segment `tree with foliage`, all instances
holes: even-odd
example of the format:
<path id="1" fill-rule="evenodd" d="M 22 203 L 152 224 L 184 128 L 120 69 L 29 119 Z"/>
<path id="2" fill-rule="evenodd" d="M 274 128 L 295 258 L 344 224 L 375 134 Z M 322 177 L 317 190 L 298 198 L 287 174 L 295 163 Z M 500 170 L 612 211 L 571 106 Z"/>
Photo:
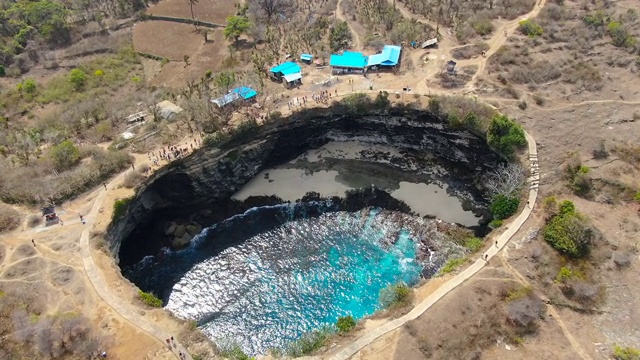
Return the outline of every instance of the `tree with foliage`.
<path id="1" fill-rule="evenodd" d="M 69 81 L 72 85 L 75 91 L 79 91 L 83 89 L 85 84 L 87 80 L 87 76 L 85 72 L 81 69 L 77 68 L 71 70 L 68 76 Z"/>
<path id="2" fill-rule="evenodd" d="M 408 305 L 412 300 L 412 291 L 405 282 L 401 282 L 394 285 L 391 284 L 386 287 L 380 291 L 380 302 L 383 308 L 392 308 L 392 307 Z"/>
<path id="3" fill-rule="evenodd" d="M 69 17 L 69 12 L 65 6 L 60 2 L 49 0 L 40 0 L 38 1 L 17 1 L 7 8 L 0 10 L 0 19 L 6 19 L 9 26 L 3 27 L 6 33 L 14 37 L 14 42 L 17 47 L 18 52 L 22 50 L 28 40 L 32 39 L 34 34 L 40 35 L 47 43 L 54 44 L 61 44 L 65 43 L 70 39 L 69 30 L 70 27 L 67 21 Z"/>
<path id="4" fill-rule="evenodd" d="M 574 204 L 570 201 L 563 201 L 558 207 L 558 213 L 552 217 L 543 229 L 543 233 L 544 239 L 552 245 L 556 249 L 572 257 L 582 257 L 588 253 L 589 246 L 596 236 L 595 232 L 588 223 L 587 219 L 577 211 Z"/>
<path id="5" fill-rule="evenodd" d="M 237 16 L 236 15 L 227 17 L 227 24 L 224 30 L 224 35 L 227 40 L 233 40 L 233 44 L 237 42 L 240 36 L 247 32 L 251 25 L 248 18 L 241 16 Z"/>
<path id="6" fill-rule="evenodd" d="M 514 156 L 517 149 L 524 148 L 527 144 L 526 138 L 524 134 L 524 131 L 521 126 L 504 115 L 496 115 L 491 121 L 487 134 L 487 141 L 490 146 L 499 152 L 505 157 L 510 158 Z"/>
<path id="7" fill-rule="evenodd" d="M 520 201 L 520 199 L 514 196 L 507 195 L 501 194 L 497 194 L 492 200 L 490 205 L 490 209 L 495 219 L 500 220 L 506 219 L 512 215 L 517 211 Z"/>
<path id="8" fill-rule="evenodd" d="M 80 158 L 80 151 L 71 140 L 66 140 L 52 147 L 49 153 L 49 156 L 54 166 L 57 171 L 64 171 L 69 169 L 74 166 L 79 162 Z"/>
<path id="9" fill-rule="evenodd" d="M 226 92 L 228 92 L 230 87 L 234 84 L 236 80 L 235 73 L 233 72 L 223 72 L 216 74 L 214 78 L 213 77 L 214 84 L 218 87 L 224 88 Z"/>
<path id="10" fill-rule="evenodd" d="M 352 39 L 352 35 L 350 30 L 346 21 L 339 21 L 331 27 L 329 37 L 331 50 L 335 52 L 348 48 Z"/>
<path id="11" fill-rule="evenodd" d="M 338 318 L 337 322 L 336 323 L 336 327 L 340 332 L 344 333 L 348 332 L 353 329 L 356 325 L 356 322 L 354 318 L 350 315 Z"/>
<path id="12" fill-rule="evenodd" d="M 36 93 L 37 89 L 37 85 L 34 79 L 27 79 L 17 84 L 17 88 L 18 92 L 22 93 L 23 92 L 30 95 L 34 95 Z"/>
<path id="13" fill-rule="evenodd" d="M 8 138 L 9 142 L 9 152 L 14 155 L 18 162 L 23 165 L 28 165 L 33 155 L 37 157 L 41 154 L 40 145 L 42 138 L 40 131 L 37 129 L 33 128 L 31 129 L 26 129 L 16 130 L 10 133 Z"/>
<path id="14" fill-rule="evenodd" d="M 541 26 L 529 19 L 519 22 L 519 28 L 521 32 L 531 38 L 539 36 L 543 34 L 543 29 Z"/>
<path id="15" fill-rule="evenodd" d="M 192 18 L 193 21 L 194 19 L 194 25 L 196 30 L 198 30 L 197 24 L 195 22 L 195 17 L 193 7 L 194 5 L 198 4 L 199 0 L 186 0 L 188 3 L 189 4 Z M 206 34 L 205 36 L 205 42 L 206 40 Z"/>

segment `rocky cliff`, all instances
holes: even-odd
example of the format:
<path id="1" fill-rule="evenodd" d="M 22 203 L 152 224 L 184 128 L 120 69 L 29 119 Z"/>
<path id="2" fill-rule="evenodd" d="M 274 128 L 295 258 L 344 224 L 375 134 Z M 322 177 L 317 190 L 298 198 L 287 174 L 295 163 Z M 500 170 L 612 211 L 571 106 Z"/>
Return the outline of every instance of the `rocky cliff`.
<path id="1" fill-rule="evenodd" d="M 271 197 L 250 198 L 242 203 L 229 198 L 261 170 L 292 160 L 306 151 L 323 145 L 332 139 L 356 138 L 362 141 L 387 144 L 402 149 L 422 150 L 429 153 L 440 163 L 447 168 L 458 186 L 481 197 L 476 183 L 483 173 L 497 165 L 502 160 L 489 149 L 484 140 L 463 129 L 453 129 L 434 116 L 423 111 L 407 109 L 394 109 L 360 115 L 349 114 L 345 109 L 335 107 L 327 109 L 311 109 L 262 128 L 248 140 L 235 139 L 217 148 L 206 146 L 188 157 L 177 161 L 155 173 L 137 194 L 131 203 L 125 216 L 112 224 L 108 233 L 109 246 L 117 260 L 124 264 L 129 264 L 139 261 L 143 256 L 155 254 L 166 239 L 164 235 L 175 219 L 182 219 L 185 225 L 200 226 L 189 221 L 198 218 L 199 223 L 206 226 L 247 210 L 253 206 L 277 204 L 281 200 Z"/>

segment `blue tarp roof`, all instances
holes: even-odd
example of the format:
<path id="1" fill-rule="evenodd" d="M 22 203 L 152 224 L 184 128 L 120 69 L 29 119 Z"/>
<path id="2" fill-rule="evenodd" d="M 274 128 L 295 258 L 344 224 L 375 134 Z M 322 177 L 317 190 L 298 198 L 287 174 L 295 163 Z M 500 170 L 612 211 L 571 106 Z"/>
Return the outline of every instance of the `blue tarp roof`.
<path id="1" fill-rule="evenodd" d="M 356 52 L 344 51 L 343 54 L 332 54 L 330 57 L 330 66 L 336 67 L 357 68 L 361 69 L 367 65 L 367 57 L 360 52 Z"/>
<path id="2" fill-rule="evenodd" d="M 389 45 L 385 45 L 381 53 L 369 56 L 367 63 L 367 66 L 383 65 L 388 66 L 393 66 L 397 65 L 400 56 L 401 48 L 400 46 Z"/>
<path id="3" fill-rule="evenodd" d="M 251 88 L 242 86 L 244 87 L 239 87 L 232 90 L 231 92 L 236 94 L 246 100 L 254 97 L 257 96 L 257 91 Z"/>
<path id="4" fill-rule="evenodd" d="M 285 62 L 274 67 L 269 70 L 273 73 L 280 73 L 283 75 L 291 74 L 299 72 L 301 72 L 301 67 L 297 64 L 293 62 Z"/>
<path id="5" fill-rule="evenodd" d="M 309 61 L 313 59 L 313 55 L 307 54 L 301 54 L 301 60 Z"/>

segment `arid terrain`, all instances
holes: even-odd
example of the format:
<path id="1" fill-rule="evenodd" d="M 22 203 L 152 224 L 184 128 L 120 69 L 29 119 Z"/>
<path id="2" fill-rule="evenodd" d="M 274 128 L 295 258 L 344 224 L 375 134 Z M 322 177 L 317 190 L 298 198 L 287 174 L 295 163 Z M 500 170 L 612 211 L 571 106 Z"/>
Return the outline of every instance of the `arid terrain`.
<path id="1" fill-rule="evenodd" d="M 448 293 L 422 314 L 373 340 L 353 354 L 352 359 L 613 359 L 639 359 L 631 350 L 640 348 L 640 289 L 636 286 L 640 263 L 640 43 L 640 3 L 636 0 L 609 1 L 563 0 L 517 1 L 343 0 L 286 1 L 282 0 L 248 1 L 202 0 L 193 2 L 193 18 L 221 27 L 194 26 L 189 1 L 165 0 L 147 6 L 136 1 L 119 9 L 114 1 L 94 2 L 67 13 L 69 30 L 58 45 L 47 45 L 51 35 L 40 29 L 18 48 L 8 51 L 19 31 L 5 26 L 10 2 L 0 2 L 1 37 L 0 71 L 0 164 L 5 170 L 0 179 L 0 359 L 67 358 L 81 360 L 107 350 L 109 359 L 177 359 L 183 350 L 195 359 L 216 359 L 224 356 L 195 327 L 141 301 L 136 287 L 124 278 L 102 240 L 117 201 L 131 196 L 144 178 L 167 162 L 154 163 L 149 153 L 166 146 L 185 146 L 255 115 L 260 119 L 297 112 L 290 102 L 326 89 L 336 101 L 357 93 L 376 95 L 385 90 L 392 102 L 428 107 L 432 98 L 455 96 L 487 103 L 521 124 L 537 145 L 540 182 L 530 217 L 503 248 L 477 273 Z M 348 49 L 371 54 L 390 43 L 404 45 L 399 70 L 373 74 L 332 76 L 329 66 L 303 65 L 302 85 L 291 90 L 263 75 L 272 65 L 307 52 L 328 63 L 330 53 Z M 577 258 L 561 254 L 545 240 L 544 231 L 564 199 L 573 202 L 594 236 L 587 255 Z M 411 306 L 361 321 L 351 333 L 334 337 L 309 356 L 332 359 L 344 348 L 410 310 Z M 212 107 L 209 101 L 237 84 L 259 88 L 258 110 L 239 110 L 232 114 Z M 475 261 L 514 220 L 510 219 L 487 236 L 484 247 L 453 272 L 430 280 L 414 290 L 413 306 L 419 304 Z M 174 121 L 161 120 L 156 103 L 168 99 L 185 109 Z M 247 17 L 253 25 L 234 36 L 224 36 L 228 16 Z M 45 227 L 40 218 L 40 207 L 55 202 L 63 223 Z M 146 111 L 148 122 L 132 125 L 123 119 L 138 111 Z M 422 49 L 409 44 L 437 37 L 438 46 Z M 455 74 L 444 71 L 447 60 L 457 61 Z M 630 348 L 631 357 L 619 357 L 615 347 Z M 180 17 L 184 22 L 157 20 L 153 16 Z M 174 336 L 177 344 L 167 347 L 166 337 Z M 275 10 L 259 5 L 269 3 L 283 5 Z M 124 132 L 136 133 L 134 139 L 124 139 Z M 463 101 L 457 114 L 468 113 Z M 306 107 L 324 105 L 308 101 Z M 518 211 L 527 211 L 523 201 Z"/>

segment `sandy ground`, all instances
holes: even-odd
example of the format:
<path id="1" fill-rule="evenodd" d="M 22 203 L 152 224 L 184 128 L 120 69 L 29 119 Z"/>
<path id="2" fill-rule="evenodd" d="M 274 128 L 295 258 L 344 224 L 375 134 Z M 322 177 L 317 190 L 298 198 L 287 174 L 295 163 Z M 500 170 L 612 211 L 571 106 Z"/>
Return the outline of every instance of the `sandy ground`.
<path id="1" fill-rule="evenodd" d="M 199 0 L 193 7 L 193 11 L 196 19 L 198 20 L 211 22 L 222 25 L 226 24 L 226 18 L 236 13 L 238 5 L 241 1 L 225 0 Z M 148 14 L 187 18 L 191 18 L 191 13 L 189 3 L 184 0 L 163 0 L 152 6 L 147 9 Z"/>

